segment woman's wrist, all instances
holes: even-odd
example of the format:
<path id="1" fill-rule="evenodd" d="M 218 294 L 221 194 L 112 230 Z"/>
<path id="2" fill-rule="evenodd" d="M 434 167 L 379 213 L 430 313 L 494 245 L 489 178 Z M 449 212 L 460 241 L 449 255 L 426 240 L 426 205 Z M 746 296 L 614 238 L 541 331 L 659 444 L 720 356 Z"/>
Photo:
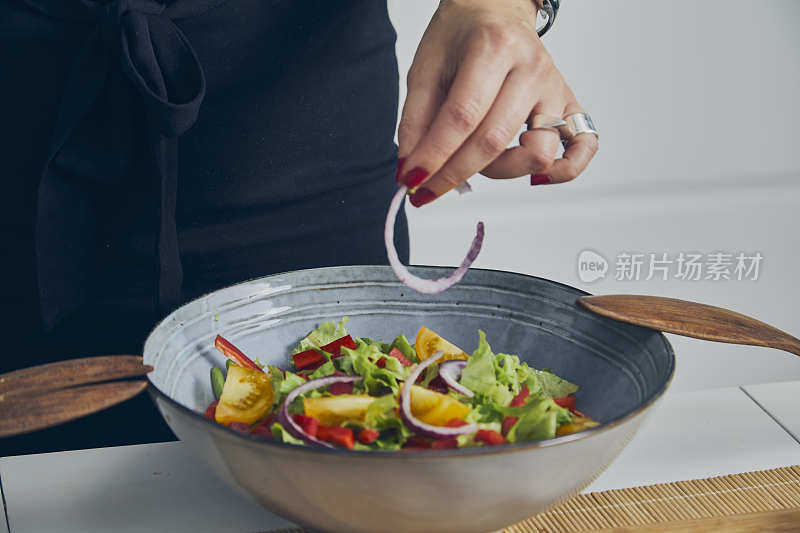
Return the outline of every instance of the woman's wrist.
<path id="1" fill-rule="evenodd" d="M 560 4 L 560 0 L 492 0 L 491 4 L 483 0 L 439 0 L 440 9 L 449 5 L 459 6 L 463 8 L 476 8 L 483 9 L 495 7 L 503 9 L 514 8 L 520 10 L 524 13 L 524 17 L 532 21 L 532 25 L 537 29 L 537 32 L 540 37 L 552 27 Z"/>

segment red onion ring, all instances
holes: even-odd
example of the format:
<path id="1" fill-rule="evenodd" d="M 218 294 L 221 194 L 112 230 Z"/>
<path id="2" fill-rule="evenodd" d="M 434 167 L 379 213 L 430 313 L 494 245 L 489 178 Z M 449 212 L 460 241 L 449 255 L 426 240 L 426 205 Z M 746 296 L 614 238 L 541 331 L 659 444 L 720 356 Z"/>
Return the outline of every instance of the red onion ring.
<path id="1" fill-rule="evenodd" d="M 304 394 L 313 390 L 337 383 L 352 383 L 361 379 L 361 376 L 345 376 L 334 375 L 311 380 L 297 387 L 290 392 L 285 399 L 278 414 L 278 422 L 293 436 L 310 444 L 333 448 L 332 445 L 308 434 L 291 417 L 288 410 L 289 406 L 299 395 Z"/>
<path id="2" fill-rule="evenodd" d="M 416 365 L 407 378 L 402 389 L 400 397 L 400 415 L 406 426 L 417 434 L 438 439 L 455 437 L 459 435 L 477 432 L 478 426 L 473 423 L 457 427 L 448 427 L 434 426 L 421 421 L 414 416 L 411 410 L 411 388 L 423 370 L 443 357 L 443 352 L 439 351 Z"/>
<path id="3" fill-rule="evenodd" d="M 448 289 L 460 281 L 479 254 L 484 236 L 484 225 L 482 221 L 478 222 L 476 233 L 471 246 L 461 265 L 448 276 L 435 280 L 420 278 L 410 273 L 400 260 L 394 245 L 394 228 L 397 214 L 402 206 L 408 189 L 401 185 L 390 204 L 387 214 L 385 226 L 384 237 L 389 262 L 395 274 L 402 283 L 412 289 L 425 294 L 436 294 Z"/>
<path id="4" fill-rule="evenodd" d="M 467 362 L 462 360 L 449 360 L 440 364 L 439 371 L 439 375 L 451 390 L 470 398 L 474 397 L 474 393 L 458 382 L 464 367 L 466 366 Z"/>

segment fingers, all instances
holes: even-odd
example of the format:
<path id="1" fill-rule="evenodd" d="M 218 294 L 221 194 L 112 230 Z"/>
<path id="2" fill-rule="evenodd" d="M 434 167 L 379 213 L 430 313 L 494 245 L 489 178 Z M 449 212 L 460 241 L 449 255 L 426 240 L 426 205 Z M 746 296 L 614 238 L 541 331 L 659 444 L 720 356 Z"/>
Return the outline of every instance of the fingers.
<path id="1" fill-rule="evenodd" d="M 477 128 L 491 107 L 508 73 L 508 66 L 505 61 L 492 57 L 485 50 L 467 54 L 464 63 L 460 65 L 446 98 L 437 112 L 430 126 L 419 124 L 414 127 L 414 132 L 405 132 L 411 140 L 422 128 L 427 129 L 403 162 L 404 169 L 399 181 L 412 189 L 417 187 L 426 179 L 437 172 Z"/>
<path id="2" fill-rule="evenodd" d="M 554 129 L 535 129 L 521 133 L 519 141 L 520 145 L 506 150 L 480 172 L 486 176 L 497 179 L 508 179 L 542 171 L 552 166 L 559 150 L 560 138 L 558 131 Z M 535 114 L 543 114 L 555 117 L 561 117 L 564 112 L 564 102 L 560 97 L 548 96 L 535 105 L 531 117 Z M 543 94 L 552 95 L 560 95 L 558 90 L 548 90 Z"/>
<path id="3" fill-rule="evenodd" d="M 547 170 L 550 183 L 562 183 L 574 180 L 582 173 L 596 153 L 598 148 L 598 139 L 594 134 L 588 133 L 584 133 L 576 136 L 568 145 L 562 157 L 554 162 L 552 168 Z M 535 179 L 532 175 L 532 185 Z"/>
<path id="4" fill-rule="evenodd" d="M 504 152 L 529 114 L 532 100 L 536 98 L 533 84 L 529 76 L 515 70 L 510 73 L 490 109 L 481 123 L 452 156 L 411 198 L 412 205 L 421 205 L 443 194 L 462 183 L 475 174 Z M 555 155 L 556 145 L 553 149 L 553 158 Z M 554 135 L 557 146 L 558 136 Z"/>
<path id="5" fill-rule="evenodd" d="M 589 133 L 579 134 L 569 141 L 561 158 L 550 162 L 548 166 L 542 166 L 543 160 L 537 157 L 532 157 L 533 152 L 541 148 L 534 142 L 541 137 L 533 137 L 534 132 L 543 135 L 550 134 L 550 130 L 531 130 L 523 133 L 520 138 L 520 146 L 509 149 L 482 172 L 485 176 L 497 179 L 503 179 L 519 177 L 531 173 L 531 185 L 551 184 L 568 182 L 573 180 L 582 173 L 598 150 L 598 140 L 596 136 Z M 575 113 L 583 112 L 582 108 L 573 100 L 565 106 L 562 116 L 568 116 Z M 554 138 L 558 139 L 557 134 L 552 134 Z"/>
<path id="6" fill-rule="evenodd" d="M 440 64 L 420 63 L 415 58 L 415 63 L 410 70 L 407 79 L 407 93 L 398 127 L 398 155 L 401 160 L 408 156 L 427 132 L 436 115 L 437 111 L 440 107 L 445 95 L 442 89 Z"/>
<path id="7" fill-rule="evenodd" d="M 552 167 L 546 171 L 551 183 L 562 183 L 574 180 L 582 173 L 596 153 L 599 146 L 597 135 L 589 133 L 577 134 L 569 141 L 561 158 L 555 161 Z M 564 116 L 584 112 L 582 108 L 576 101 L 572 100 L 566 107 Z M 532 185 L 534 180 L 532 175 Z"/>

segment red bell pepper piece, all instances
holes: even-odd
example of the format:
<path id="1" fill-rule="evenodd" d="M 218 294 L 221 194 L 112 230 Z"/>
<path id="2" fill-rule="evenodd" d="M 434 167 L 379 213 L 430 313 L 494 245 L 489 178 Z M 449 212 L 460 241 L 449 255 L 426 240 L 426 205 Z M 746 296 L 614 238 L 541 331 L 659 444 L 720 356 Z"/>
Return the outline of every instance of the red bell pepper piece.
<path id="1" fill-rule="evenodd" d="M 215 416 L 216 408 L 219 400 L 215 400 L 217 401 L 212 402 L 207 408 L 204 414 L 204 417 L 212 421 L 215 421 Z"/>
<path id="2" fill-rule="evenodd" d="M 519 417 L 505 417 L 502 422 L 501 427 L 501 431 L 503 436 L 505 437 L 518 420 Z"/>
<path id="3" fill-rule="evenodd" d="M 254 362 L 229 341 L 219 335 L 215 339 L 215 347 L 227 357 L 243 367 L 255 369 L 263 372 L 263 370 Z"/>
<path id="4" fill-rule="evenodd" d="M 358 435 L 358 441 L 364 444 L 369 444 L 374 442 L 378 439 L 380 435 L 379 431 L 372 429 L 362 429 Z"/>
<path id="5" fill-rule="evenodd" d="M 479 442 L 483 442 L 486 444 L 491 446 L 506 443 L 505 438 L 499 433 L 493 430 L 479 429 L 474 436 L 474 440 Z"/>
<path id="6" fill-rule="evenodd" d="M 350 335 L 347 335 L 343 337 L 333 341 L 321 347 L 322 350 L 326 352 L 331 354 L 335 358 L 341 356 L 341 348 L 346 347 L 352 349 L 356 349 L 357 345 Z"/>
<path id="7" fill-rule="evenodd" d="M 530 392 L 527 386 L 528 385 L 524 385 L 519 392 L 512 400 L 509 405 L 511 407 L 520 407 L 525 405 L 526 401 L 530 394 Z"/>
<path id="8" fill-rule="evenodd" d="M 273 440 L 273 435 L 271 430 L 271 426 L 277 421 L 277 417 L 275 413 L 273 413 L 262 419 L 263 420 L 258 421 L 256 425 L 252 427 L 251 432 L 254 435 L 266 440 Z"/>
<path id="9" fill-rule="evenodd" d="M 402 447 L 404 449 L 430 449 L 432 445 L 432 442 L 422 437 L 416 436 L 410 436 L 406 441 Z"/>
<path id="10" fill-rule="evenodd" d="M 353 383 L 351 382 L 349 383 L 334 383 L 329 386 L 328 390 L 332 395 L 353 394 Z"/>
<path id="11" fill-rule="evenodd" d="M 263 424 L 259 424 L 252 429 L 251 434 L 266 440 L 272 440 L 273 436 L 271 430 L 267 425 Z"/>
<path id="12" fill-rule="evenodd" d="M 319 426 L 317 430 L 317 438 L 324 441 L 351 449 L 354 449 L 354 435 L 351 429 L 337 426 L 333 427 L 323 426 Z"/>
<path id="13" fill-rule="evenodd" d="M 575 396 L 571 395 L 567 395 L 569 396 L 558 398 L 554 398 L 553 400 L 558 406 L 571 410 L 569 411 L 574 411 L 576 406 L 576 401 Z"/>
<path id="14" fill-rule="evenodd" d="M 520 407 L 525 405 L 526 401 L 530 395 L 530 392 L 527 385 L 523 385 L 519 392 L 512 400 L 509 405 L 511 407 Z M 519 417 L 508 416 L 510 417 L 505 417 L 501 425 L 502 436 L 506 436 L 511 429 L 516 423 Z"/>
<path id="15" fill-rule="evenodd" d="M 307 434 L 315 438 L 318 434 L 319 426 L 318 420 L 312 417 L 306 416 L 304 415 L 296 414 L 291 417 L 303 430 Z"/>
<path id="16" fill-rule="evenodd" d="M 439 439 L 434 441 L 431 446 L 432 449 L 453 449 L 458 448 L 458 441 L 454 438 L 447 438 L 445 439 Z"/>
<path id="17" fill-rule="evenodd" d="M 407 367 L 415 364 L 407 358 L 405 356 L 398 348 L 394 347 L 390 351 L 388 355 L 395 358 L 400 362 L 402 366 Z"/>
<path id="18" fill-rule="evenodd" d="M 240 422 L 231 422 L 228 427 L 236 431 L 243 433 L 249 433 L 250 431 L 250 425 L 246 423 Z"/>
<path id="19" fill-rule="evenodd" d="M 464 426 L 468 424 L 465 420 L 458 418 L 454 418 L 450 420 L 444 425 L 447 427 L 459 427 Z"/>
<path id="20" fill-rule="evenodd" d="M 326 357 L 315 349 L 310 349 L 305 351 L 294 354 L 292 357 L 295 368 L 299 371 L 304 370 L 313 370 L 319 367 L 326 361 Z"/>
<path id="21" fill-rule="evenodd" d="M 311 349 L 297 353 L 292 356 L 296 370 L 313 370 L 325 363 L 326 357 L 320 353 L 317 349 Z M 347 335 L 321 347 L 320 350 L 329 353 L 334 359 L 342 356 L 341 348 L 346 347 L 352 349 L 356 349 L 357 345 L 350 335 Z"/>

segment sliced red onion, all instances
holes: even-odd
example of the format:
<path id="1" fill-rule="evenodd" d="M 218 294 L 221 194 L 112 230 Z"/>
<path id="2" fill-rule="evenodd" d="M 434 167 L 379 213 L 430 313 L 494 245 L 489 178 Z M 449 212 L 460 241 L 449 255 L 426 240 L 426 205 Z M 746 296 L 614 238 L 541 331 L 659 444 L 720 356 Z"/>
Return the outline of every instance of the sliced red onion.
<path id="1" fill-rule="evenodd" d="M 406 379 L 400 395 L 400 416 L 409 429 L 420 435 L 439 439 L 455 437 L 462 434 L 473 433 L 478 430 L 477 425 L 473 423 L 457 427 L 444 427 L 431 425 L 421 421 L 414 416 L 411 409 L 411 388 L 424 369 L 436 362 L 443 356 L 443 352 L 439 351 L 416 365 Z"/>
<path id="2" fill-rule="evenodd" d="M 439 371 L 439 376 L 442 378 L 449 388 L 458 393 L 471 398 L 475 395 L 473 392 L 461 384 L 459 382 L 463 368 L 466 366 L 467 362 L 462 360 L 449 360 L 440 364 Z"/>
<path id="3" fill-rule="evenodd" d="M 466 181 L 455 187 L 455 189 L 460 195 L 465 194 L 472 192 L 472 189 L 470 185 L 467 181 Z"/>
<path id="4" fill-rule="evenodd" d="M 401 185 L 390 204 L 386 219 L 384 235 L 386 249 L 390 264 L 395 274 L 402 283 L 412 289 L 425 294 L 436 294 L 448 289 L 460 281 L 479 254 L 482 245 L 484 234 L 484 226 L 482 221 L 478 222 L 475 237 L 469 250 L 461 265 L 448 276 L 435 280 L 426 279 L 415 276 L 401 263 L 394 245 L 394 228 L 397 214 L 402 205 L 408 189 Z"/>
<path id="5" fill-rule="evenodd" d="M 278 422 L 293 436 L 310 444 L 333 448 L 332 445 L 308 434 L 293 419 L 290 415 L 288 410 L 289 406 L 298 396 L 319 388 L 325 387 L 337 383 L 352 383 L 362 379 L 362 376 L 345 376 L 334 375 L 330 376 L 311 380 L 297 387 L 290 392 L 285 399 L 278 414 Z"/>

